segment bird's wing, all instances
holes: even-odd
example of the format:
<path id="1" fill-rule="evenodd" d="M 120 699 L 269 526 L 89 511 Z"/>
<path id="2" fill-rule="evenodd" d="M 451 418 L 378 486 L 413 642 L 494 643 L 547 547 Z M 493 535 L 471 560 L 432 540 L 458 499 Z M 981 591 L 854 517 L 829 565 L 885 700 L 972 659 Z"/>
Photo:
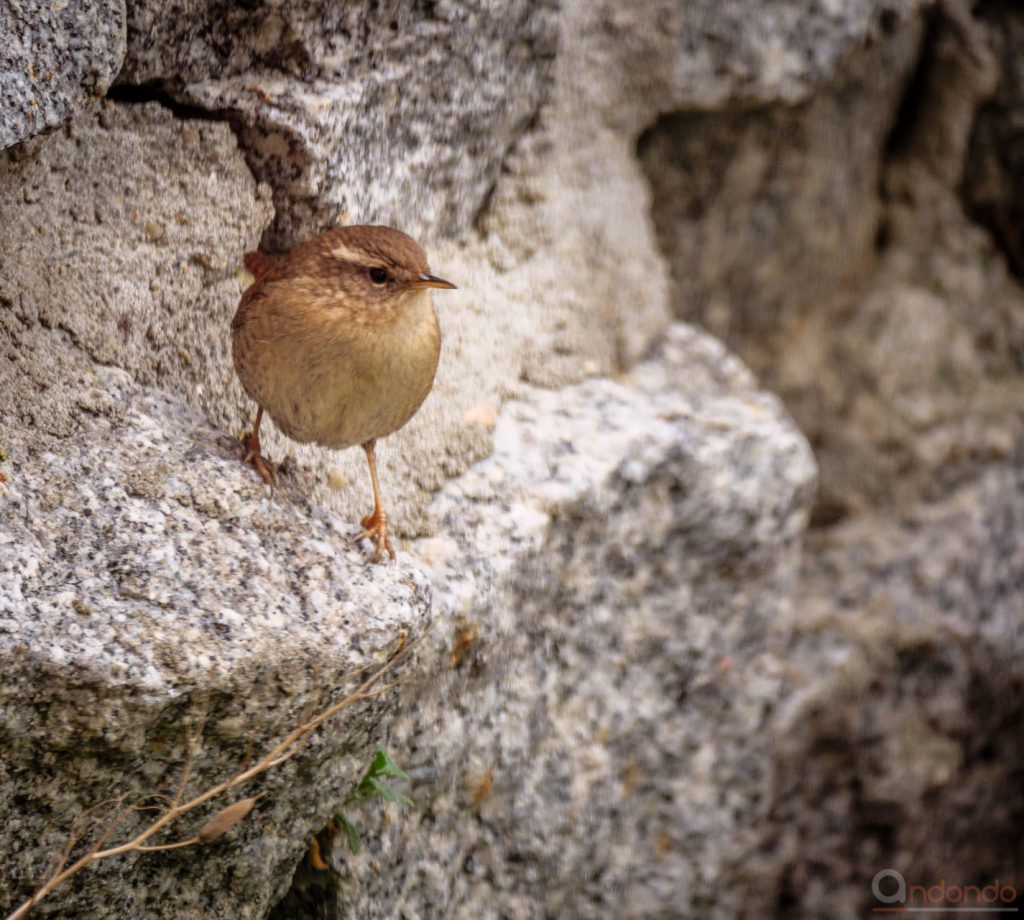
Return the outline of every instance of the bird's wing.
<path id="1" fill-rule="evenodd" d="M 263 279 L 277 263 L 279 260 L 263 252 L 255 251 L 244 254 L 244 263 L 246 267 L 252 274 L 257 281 Z"/>
<path id="2" fill-rule="evenodd" d="M 244 291 L 231 324 L 232 333 L 236 333 L 245 325 L 253 310 L 254 305 L 265 296 L 263 285 L 257 280 Z"/>
<path id="3" fill-rule="evenodd" d="M 258 304 L 268 296 L 271 283 L 290 274 L 294 260 L 291 256 L 275 257 L 262 252 L 255 251 L 244 254 L 244 262 L 247 269 L 254 276 L 254 280 L 244 292 L 231 324 L 232 331 L 237 332 L 248 320 L 253 313 L 258 311 Z"/>

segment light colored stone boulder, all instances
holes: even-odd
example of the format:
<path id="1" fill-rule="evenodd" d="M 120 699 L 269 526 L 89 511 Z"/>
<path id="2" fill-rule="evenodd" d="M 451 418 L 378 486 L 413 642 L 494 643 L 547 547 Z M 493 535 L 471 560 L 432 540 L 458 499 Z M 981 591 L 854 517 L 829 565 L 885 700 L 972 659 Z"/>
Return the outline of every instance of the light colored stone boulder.
<path id="1" fill-rule="evenodd" d="M 69 386 L 82 362 L 119 367 L 144 384 L 167 388 L 226 427 L 239 427 L 245 403 L 231 364 L 229 324 L 244 286 L 236 271 L 243 251 L 256 245 L 272 211 L 265 189 L 259 189 L 244 164 L 229 128 L 222 124 L 178 120 L 159 105 L 128 106 L 105 103 L 78 117 L 61 130 L 7 154 L 0 167 L 0 284 L 0 329 L 15 359 L 9 370 L 12 386 L 0 388 L 0 417 L 4 417 L 3 445 L 19 454 L 59 447 L 58 437 L 72 429 L 67 417 L 90 409 L 89 397 Z M 26 345 L 31 340 L 46 341 L 74 357 L 58 362 Z"/>
<path id="2" fill-rule="evenodd" d="M 104 829 L 116 810 L 101 807 L 110 798 L 174 793 L 184 764 L 187 735 L 204 698 L 210 709 L 188 792 L 193 795 L 235 773 L 353 682 L 359 668 L 382 661 L 400 633 L 420 634 L 433 617 L 428 580 L 407 563 L 387 569 L 367 567 L 360 551 L 349 546 L 346 525 L 292 493 L 270 500 L 238 461 L 235 443 L 171 397 L 138 386 L 124 372 L 107 368 L 82 383 L 102 393 L 76 421 L 74 434 L 55 450 L 6 466 L 10 483 L 0 499 L 0 655 L 4 677 L 0 690 L 5 755 L 0 760 L 0 813 L 5 814 L 2 849 L 9 856 L 0 884 L 0 903 L 6 906 L 29 895 L 72 829 Z M 89 917 L 263 917 L 286 884 L 314 817 L 327 800 L 337 801 L 361 768 L 369 739 L 380 739 L 395 701 L 380 700 L 340 718 L 303 756 L 266 777 L 268 801 L 245 825 L 245 866 L 217 843 L 182 860 L 179 855 L 129 855 L 90 872 L 32 912 Z M 177 839 L 190 836 L 227 799 L 177 829 Z M 143 813 L 126 815 L 121 832 L 142 828 Z M 312 794 L 304 776 L 312 776 L 327 799 Z"/>
<path id="3" fill-rule="evenodd" d="M 78 3 L 62 0 L 6 0 L 0 8 L 0 140 L 0 150 L 60 126 L 90 102 L 105 95 L 120 68 L 125 54 L 125 0 L 82 0 Z"/>
<path id="4" fill-rule="evenodd" d="M 436 536 L 412 543 L 398 566 L 365 567 L 363 553 L 346 544 L 347 524 L 287 489 L 269 500 L 236 459 L 234 444 L 170 398 L 138 387 L 118 370 L 98 374 L 108 411 L 82 417 L 64 449 L 13 469 L 0 529 L 0 655 L 4 660 L 4 809 L 3 851 L 18 854 L 4 880 L 3 901 L 26 894 L 72 818 L 111 794 L 139 795 L 171 783 L 180 763 L 190 701 L 198 691 L 214 694 L 194 787 L 235 770 L 248 748 L 284 734 L 304 712 L 325 704 L 404 632 L 416 637 L 432 627 L 402 686 L 321 733 L 293 762 L 257 785 L 268 797 L 232 837 L 205 850 L 115 860 L 51 902 L 82 917 L 144 917 L 158 898 L 160 916 L 265 916 L 308 844 L 343 798 L 370 746 L 384 739 L 413 776 L 411 811 L 359 814 L 368 844 L 359 858 L 335 852 L 342 916 L 529 915 L 539 909 L 589 916 L 641 916 L 661 903 L 696 903 L 763 811 L 772 740 L 759 732 L 777 691 L 800 539 L 813 493 L 815 467 L 806 444 L 780 407 L 718 343 L 687 327 L 675 327 L 657 357 L 620 382 L 597 380 L 558 392 L 525 388 L 498 419 L 494 455 L 442 489 L 432 507 Z"/>

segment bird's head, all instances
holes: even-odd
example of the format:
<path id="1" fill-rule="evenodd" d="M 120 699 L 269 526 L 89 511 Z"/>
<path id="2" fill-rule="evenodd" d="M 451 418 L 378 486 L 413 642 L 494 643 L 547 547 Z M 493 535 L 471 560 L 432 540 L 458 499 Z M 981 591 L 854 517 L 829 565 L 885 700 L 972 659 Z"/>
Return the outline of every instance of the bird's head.
<path id="1" fill-rule="evenodd" d="M 416 241 L 401 231 L 385 226 L 349 226 L 332 229 L 317 239 L 319 271 L 340 294 L 368 306 L 379 305 L 382 309 L 398 307 L 431 288 L 454 289 L 455 285 L 430 273 L 426 253 Z"/>

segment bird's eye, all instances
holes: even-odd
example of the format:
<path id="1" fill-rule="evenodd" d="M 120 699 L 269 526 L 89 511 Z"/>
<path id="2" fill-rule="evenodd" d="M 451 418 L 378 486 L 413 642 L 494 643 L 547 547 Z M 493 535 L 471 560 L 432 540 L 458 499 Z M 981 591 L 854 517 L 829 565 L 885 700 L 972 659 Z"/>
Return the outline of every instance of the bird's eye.
<path id="1" fill-rule="evenodd" d="M 374 284 L 381 285 L 387 282 L 389 278 L 388 272 L 384 268 L 378 267 L 374 267 L 369 270 L 369 275 L 371 280 Z"/>

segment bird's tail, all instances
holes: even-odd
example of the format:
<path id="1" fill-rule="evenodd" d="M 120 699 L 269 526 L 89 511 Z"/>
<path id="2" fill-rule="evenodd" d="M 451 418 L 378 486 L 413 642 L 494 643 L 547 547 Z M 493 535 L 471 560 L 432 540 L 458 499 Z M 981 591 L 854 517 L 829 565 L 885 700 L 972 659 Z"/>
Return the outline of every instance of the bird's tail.
<path id="1" fill-rule="evenodd" d="M 266 275 L 274 265 L 277 260 L 273 257 L 261 252 L 252 252 L 246 253 L 244 257 L 244 264 L 257 281 Z"/>

